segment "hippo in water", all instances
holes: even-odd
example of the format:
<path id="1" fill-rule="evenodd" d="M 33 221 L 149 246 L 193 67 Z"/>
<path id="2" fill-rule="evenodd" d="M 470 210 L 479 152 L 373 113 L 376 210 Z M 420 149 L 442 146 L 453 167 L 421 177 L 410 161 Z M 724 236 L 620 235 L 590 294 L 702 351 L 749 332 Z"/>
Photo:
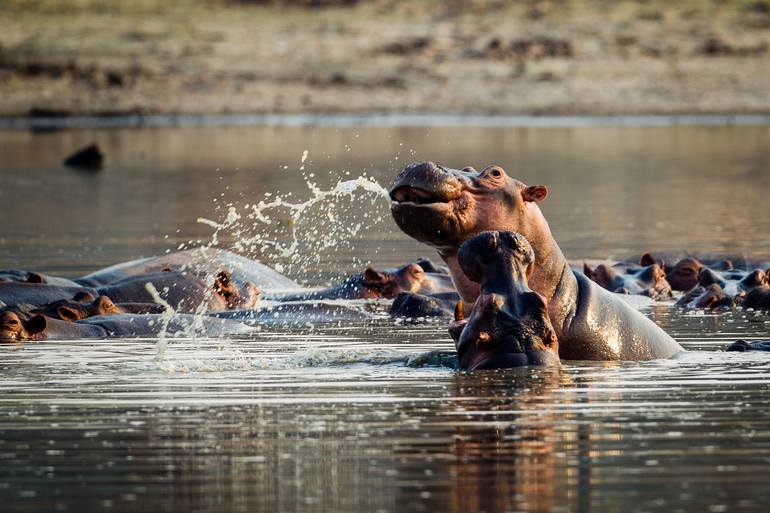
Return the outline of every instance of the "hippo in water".
<path id="1" fill-rule="evenodd" d="M 466 241 L 461 245 L 458 257 L 459 263 L 466 277 L 480 285 L 480 293 L 468 318 L 456 320 L 450 327 L 450 332 L 456 343 L 460 370 L 472 370 L 517 367 L 527 365 L 554 365 L 559 363 L 557 336 L 548 315 L 546 302 L 542 296 L 528 287 L 527 274 L 533 270 L 535 256 L 531 246 L 524 237 L 517 233 L 491 231 L 482 233 Z M 459 308 L 457 316 L 462 316 Z"/>
<path id="2" fill-rule="evenodd" d="M 484 231 L 510 231 L 519 233 L 529 241 L 535 254 L 533 269 L 528 279 L 529 286 L 546 299 L 548 313 L 559 341 L 559 356 L 566 359 L 621 360 L 644 360 L 670 357 L 684 349 L 658 326 L 617 296 L 597 285 L 580 273 L 573 272 L 553 237 L 549 227 L 537 204 L 545 199 L 548 193 L 546 186 L 529 186 L 508 176 L 501 167 L 492 165 L 479 172 L 471 168 L 456 170 L 428 162 L 407 165 L 395 179 L 390 190 L 393 217 L 401 229 L 410 236 L 435 248 L 448 266 L 455 286 L 467 304 L 472 305 L 480 294 L 480 285 L 468 277 L 458 261 L 458 251 L 463 242 Z"/>
<path id="3" fill-rule="evenodd" d="M 649 263 L 649 264 L 620 270 L 617 266 L 609 266 L 605 264 L 599 264 L 593 269 L 585 263 L 583 273 L 590 279 L 606 289 L 617 293 L 643 295 L 655 300 L 672 298 L 672 289 L 666 278 L 663 268 L 657 263 Z"/>
<path id="4" fill-rule="evenodd" d="M 163 315 L 151 314 L 136 315 L 132 314 L 120 314 L 91 317 L 75 322 L 51 318 L 41 314 L 32 314 L 13 308 L 0 309 L 0 343 L 15 343 L 27 341 L 58 340 L 97 339 L 112 337 L 156 337 L 165 328 L 166 333 L 170 335 L 181 334 L 193 334 L 207 336 L 218 336 L 253 332 L 252 328 L 238 321 L 205 316 L 199 317 L 183 314 L 177 314 L 167 319 Z"/>
<path id="5" fill-rule="evenodd" d="M 44 306 L 60 300 L 68 300 L 84 293 L 95 298 L 103 294 L 116 303 L 146 304 L 154 302 L 154 297 L 146 288 L 146 283 L 152 283 L 160 296 L 176 310 L 182 313 L 194 313 L 203 305 L 207 311 L 217 311 L 248 308 L 256 308 L 259 296 L 259 290 L 254 284 L 247 282 L 240 288 L 236 287 L 227 271 L 219 271 L 210 285 L 193 273 L 168 270 L 127 277 L 112 283 L 94 288 L 61 286 L 35 283 L 0 282 L 0 300 L 9 305 L 26 304 L 37 306 Z"/>
<path id="6" fill-rule="evenodd" d="M 268 298 L 283 301 L 293 301 L 327 299 L 369 299 L 380 298 L 393 299 L 403 292 L 422 294 L 434 294 L 454 291 L 450 275 L 442 272 L 427 259 L 421 259 L 416 262 L 404 265 L 396 269 L 376 270 L 371 267 L 347 277 L 340 284 L 324 289 L 279 295 Z M 438 272 L 429 272 L 424 269 L 423 265 L 433 270 Z"/>

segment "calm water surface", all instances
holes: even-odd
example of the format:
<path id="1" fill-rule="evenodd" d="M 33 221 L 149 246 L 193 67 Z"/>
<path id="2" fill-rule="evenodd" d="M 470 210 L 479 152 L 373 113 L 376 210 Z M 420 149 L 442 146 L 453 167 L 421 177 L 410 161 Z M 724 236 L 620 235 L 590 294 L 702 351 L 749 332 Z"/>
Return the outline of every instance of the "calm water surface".
<path id="1" fill-rule="evenodd" d="M 486 511 L 767 511 L 770 494 L 770 356 L 716 352 L 736 338 L 770 338 L 770 318 L 739 312 L 716 315 L 683 314 L 663 304 L 645 311 L 691 351 L 680 359 L 641 363 L 566 363 L 561 370 L 526 369 L 462 374 L 424 360 L 425 353 L 453 349 L 442 324 L 410 325 L 383 319 L 366 324 L 260 331 L 252 336 L 226 340 L 174 340 L 161 360 L 153 340 L 75 341 L 0 347 L 0 511 Z M 385 185 L 407 161 L 431 159 L 456 167 L 497 163 L 528 184 L 546 183 L 552 191 L 543 208 L 558 241 L 570 259 L 623 256 L 651 249 L 770 254 L 770 127 L 689 127 L 483 128 L 367 128 L 233 127 L 85 130 L 44 132 L 0 131 L 0 267 L 20 267 L 73 276 L 119 261 L 159 253 L 189 241 L 211 241 L 212 228 L 196 219 L 222 220 L 230 204 L 243 215 L 268 192 L 288 194 L 300 202 L 310 197 L 306 178 L 325 188 L 365 173 Z M 358 193 L 312 209 L 293 224 L 277 210 L 269 229 L 243 217 L 237 229 L 223 230 L 219 239 L 225 247 L 257 232 L 286 243 L 291 227 L 298 229 L 298 260 L 258 244 L 246 250 L 309 284 L 319 285 L 368 263 L 383 267 L 432 253 L 399 233 L 389 217 L 387 201 L 372 193 Z M 69 151 L 96 140 L 108 154 L 106 166 L 100 173 L 74 172 L 57 164 Z"/>

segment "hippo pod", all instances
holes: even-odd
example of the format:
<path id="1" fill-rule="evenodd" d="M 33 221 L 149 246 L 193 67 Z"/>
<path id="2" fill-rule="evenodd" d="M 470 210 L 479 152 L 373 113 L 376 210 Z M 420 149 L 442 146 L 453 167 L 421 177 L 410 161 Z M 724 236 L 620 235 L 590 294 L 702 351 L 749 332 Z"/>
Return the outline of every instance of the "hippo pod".
<path id="1" fill-rule="evenodd" d="M 668 283 L 663 267 L 657 262 L 649 263 L 643 259 L 638 266 L 625 266 L 618 264 L 611 266 L 600 264 L 592 269 L 589 265 L 584 263 L 583 272 L 587 277 L 609 291 L 618 293 L 643 295 L 655 300 L 672 299 L 672 286 Z"/>
<path id="2" fill-rule="evenodd" d="M 559 363 L 557 338 L 546 309 L 544 297 L 528 288 L 527 275 L 535 261 L 534 252 L 524 237 L 517 233 L 489 231 L 480 234 L 464 242 L 459 249 L 459 262 L 468 278 L 480 284 L 480 293 L 467 319 L 463 319 L 462 309 L 458 307 L 456 320 L 450 327 L 450 332 L 456 343 L 460 369 L 465 370 L 508 368 L 529 365 L 553 365 Z"/>
<path id="3" fill-rule="evenodd" d="M 535 257 L 532 273 L 528 276 L 528 286 L 545 298 L 550 318 L 559 342 L 559 354 L 562 359 L 639 360 L 669 357 L 683 350 L 680 345 L 649 319 L 631 307 L 620 298 L 595 284 L 580 273 L 572 272 L 538 206 L 548 195 L 547 187 L 541 185 L 529 186 L 508 176 L 500 166 L 491 165 L 479 172 L 470 167 L 458 170 L 428 162 L 407 165 L 395 179 L 390 189 L 393 219 L 406 234 L 435 248 L 448 267 L 457 290 L 467 304 L 474 304 L 481 291 L 480 284 L 471 279 L 460 264 L 458 257 L 459 247 L 467 240 L 484 231 L 509 231 L 519 233 L 531 244 Z"/>
<path id="4" fill-rule="evenodd" d="M 768 286 L 770 272 L 766 272 L 759 269 L 750 271 L 733 269 L 731 265 L 727 268 L 721 270 L 715 269 L 700 262 L 694 258 L 688 258 L 677 263 L 672 272 L 681 272 L 685 269 L 684 273 L 689 277 L 697 268 L 697 282 L 677 303 L 678 307 L 693 309 L 713 309 L 720 308 L 731 309 L 738 305 L 748 308 L 767 309 L 762 307 L 764 291 Z"/>

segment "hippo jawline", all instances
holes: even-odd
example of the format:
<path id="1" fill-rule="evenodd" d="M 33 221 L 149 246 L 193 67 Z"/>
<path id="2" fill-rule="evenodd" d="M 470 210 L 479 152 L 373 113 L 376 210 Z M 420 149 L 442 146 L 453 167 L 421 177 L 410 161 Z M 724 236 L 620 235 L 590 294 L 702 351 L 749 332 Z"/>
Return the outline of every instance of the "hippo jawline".
<path id="1" fill-rule="evenodd" d="M 546 342 L 548 329 L 544 326 L 534 327 L 527 327 L 522 323 L 513 321 L 504 327 L 497 327 L 487 332 L 490 337 L 487 341 L 482 341 L 476 336 L 461 335 L 457 345 L 457 351 L 461 367 L 466 370 L 495 369 L 535 365 L 537 366 L 558 364 L 559 359 Z M 507 317 L 507 313 L 499 312 L 503 317 Z M 467 324 L 464 329 L 468 328 Z"/>
<path id="2" fill-rule="evenodd" d="M 509 340 L 497 340 L 488 344 L 493 347 L 482 351 L 480 347 L 458 347 L 458 353 L 461 366 L 464 370 L 474 370 L 497 369 L 531 366 L 542 366 L 558 364 L 558 359 L 550 349 L 522 349 L 522 343 L 515 337 L 504 337 Z"/>

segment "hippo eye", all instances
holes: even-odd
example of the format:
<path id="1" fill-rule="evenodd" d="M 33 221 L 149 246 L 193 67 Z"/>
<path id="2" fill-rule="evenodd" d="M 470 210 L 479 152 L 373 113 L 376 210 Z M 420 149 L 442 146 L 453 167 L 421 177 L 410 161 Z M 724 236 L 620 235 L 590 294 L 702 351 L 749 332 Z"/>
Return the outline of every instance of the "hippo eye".
<path id="1" fill-rule="evenodd" d="M 11 319 L 7 321 L 6 320 L 6 325 L 11 328 L 15 328 L 19 326 L 19 321 L 15 319 Z"/>
<path id="2" fill-rule="evenodd" d="M 498 169 L 494 169 L 491 171 L 491 175 L 496 177 L 500 177 L 502 174 L 500 170 Z"/>

